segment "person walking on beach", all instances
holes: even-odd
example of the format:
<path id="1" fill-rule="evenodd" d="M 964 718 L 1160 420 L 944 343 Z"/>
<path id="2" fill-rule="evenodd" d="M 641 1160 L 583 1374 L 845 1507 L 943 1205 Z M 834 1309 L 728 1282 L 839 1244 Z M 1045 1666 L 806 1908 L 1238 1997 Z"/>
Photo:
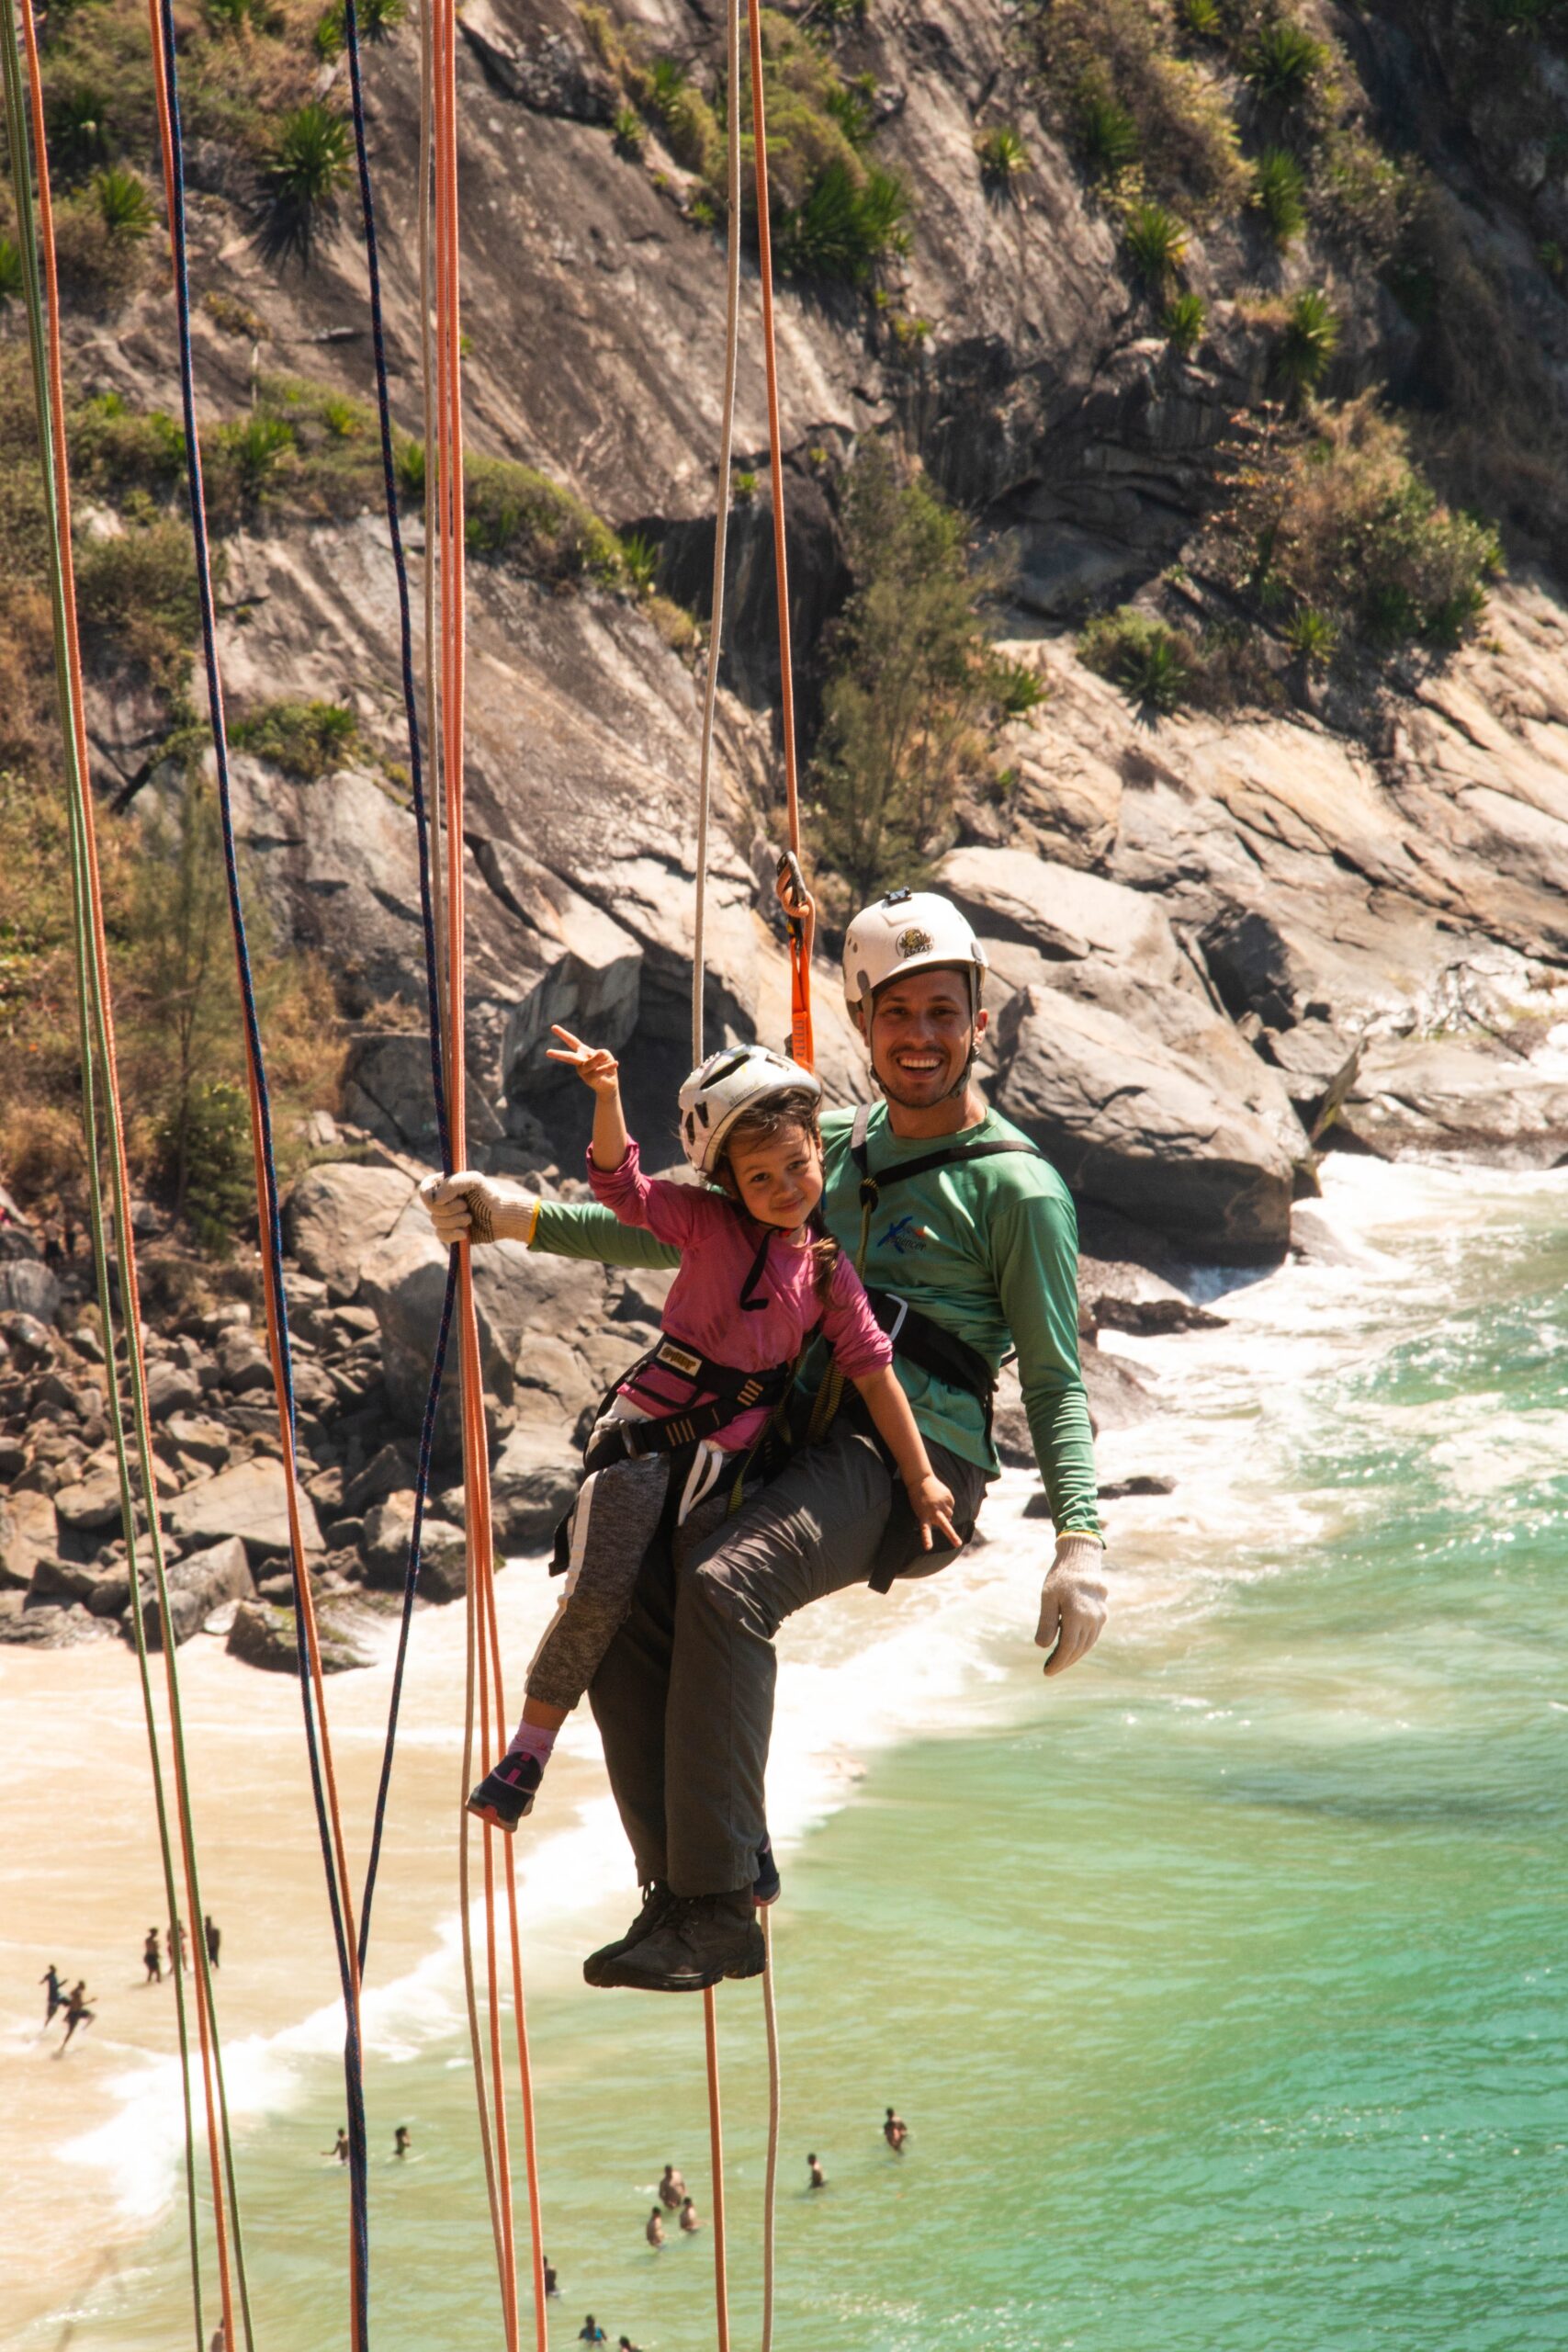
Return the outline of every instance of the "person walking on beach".
<path id="1" fill-rule="evenodd" d="M 665 2243 L 665 2232 L 660 2208 L 656 2205 L 651 2209 L 649 2218 L 645 2227 L 645 2236 L 649 2245 L 656 2248 L 662 2247 Z"/>
<path id="2" fill-rule="evenodd" d="M 334 2145 L 331 2150 L 321 2152 L 323 2156 L 334 2156 L 342 2164 L 348 2164 L 350 2152 L 348 2136 L 344 2128 L 339 2128 Z"/>
<path id="3" fill-rule="evenodd" d="M 908 2135 L 908 2127 L 893 2108 L 888 2106 L 883 2128 L 883 2136 L 894 2153 L 901 2154 L 904 2144 Z"/>
<path id="4" fill-rule="evenodd" d="M 84 1980 L 78 1980 L 69 1994 L 64 2004 L 65 2031 L 62 2046 L 62 2053 L 67 2048 L 78 2026 L 92 2023 L 96 2013 L 89 2005 Z"/>
<path id="5" fill-rule="evenodd" d="M 142 1954 L 145 1972 L 145 1981 L 149 1983 L 162 1983 L 162 1957 L 158 1928 L 152 1925 L 147 1932 Z"/>
<path id="6" fill-rule="evenodd" d="M 672 2212 L 679 2210 L 686 2192 L 686 2185 L 682 2176 L 672 2164 L 667 2164 L 658 2188 L 659 2198 L 665 2209 Z"/>
<path id="7" fill-rule="evenodd" d="M 809 2174 L 808 2187 L 812 2191 L 825 2187 L 825 2174 L 817 2155 L 814 2152 L 807 2156 Z"/>
<path id="8" fill-rule="evenodd" d="M 704 2226 L 693 2199 L 689 2195 L 682 2200 L 680 2210 L 680 2228 L 683 2233 L 690 2234 L 697 2233 Z"/>
<path id="9" fill-rule="evenodd" d="M 952 1523 L 966 1538 L 998 1461 L 990 1430 L 995 1385 L 1004 1357 L 1016 1349 L 1024 1407 L 1056 1534 L 1032 1634 L 1053 1679 L 1086 1657 L 1106 1617 L 1091 1432 L 1078 1349 L 1076 1214 L 1065 1182 L 1018 1128 L 989 1108 L 972 1074 L 989 1015 L 980 1001 L 987 952 L 958 908 L 935 893 L 895 889 L 852 919 L 845 938 L 844 992 L 882 1100 L 823 1114 L 822 1226 L 863 1273 L 936 1474 L 956 1499 Z M 713 1528 L 688 1529 L 673 1557 L 646 1570 L 589 1686 L 612 1786 L 646 1898 L 629 1930 L 584 1962 L 587 1983 L 686 1992 L 761 1970 L 760 1935 L 740 1894 L 755 1883 L 776 1676 L 775 1636 L 786 1617 L 855 1585 L 886 1593 L 902 1577 L 944 1568 L 959 1544 L 929 1550 L 858 1400 L 835 1389 L 818 1348 L 803 1369 L 792 1405 L 791 1434 L 809 1437 L 775 1477 Z M 631 1267 L 669 1267 L 677 1254 L 654 1233 L 621 1223 L 605 1205 L 544 1202 L 468 1170 L 423 1187 L 422 1196 L 443 1241 L 515 1239 L 533 1249 Z"/>
<path id="10" fill-rule="evenodd" d="M 203 1922 L 205 1942 L 209 1967 L 214 1970 L 219 1968 L 221 1934 L 209 1914 L 206 1914 Z"/>
<path id="11" fill-rule="evenodd" d="M 597 2324 L 591 2312 L 586 2315 L 584 2326 L 579 2331 L 578 2340 L 592 2345 L 604 2345 L 608 2340 L 605 2333 Z"/>
<path id="12" fill-rule="evenodd" d="M 45 2030 L 49 2028 L 57 2010 L 63 2006 L 64 1998 L 62 1977 L 56 1964 L 51 1963 L 39 1982 L 46 1989 L 46 2006 Z"/>

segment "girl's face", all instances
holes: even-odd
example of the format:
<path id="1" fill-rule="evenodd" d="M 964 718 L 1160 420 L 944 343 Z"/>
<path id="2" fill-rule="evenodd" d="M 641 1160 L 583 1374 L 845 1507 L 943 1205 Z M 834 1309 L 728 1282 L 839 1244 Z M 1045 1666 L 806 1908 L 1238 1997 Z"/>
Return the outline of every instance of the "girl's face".
<path id="1" fill-rule="evenodd" d="M 737 1144 L 728 1157 L 736 1198 L 746 1211 L 758 1221 L 790 1232 L 806 1222 L 821 1198 L 824 1183 L 820 1148 L 806 1129 L 788 1128 L 766 1143 Z"/>

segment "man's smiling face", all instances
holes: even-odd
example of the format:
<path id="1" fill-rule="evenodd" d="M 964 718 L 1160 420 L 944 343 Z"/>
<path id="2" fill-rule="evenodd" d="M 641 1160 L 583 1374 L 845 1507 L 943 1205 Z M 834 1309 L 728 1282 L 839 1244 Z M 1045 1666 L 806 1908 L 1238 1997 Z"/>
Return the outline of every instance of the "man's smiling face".
<path id="1" fill-rule="evenodd" d="M 952 968 L 929 967 L 887 982 L 874 996 L 870 1017 L 869 1042 L 873 1069 L 888 1100 L 910 1110 L 926 1110 L 944 1101 L 962 1081 L 970 1059 L 972 1029 L 976 1038 L 984 1032 L 987 1018 L 984 1009 L 972 1017 L 969 973 Z"/>

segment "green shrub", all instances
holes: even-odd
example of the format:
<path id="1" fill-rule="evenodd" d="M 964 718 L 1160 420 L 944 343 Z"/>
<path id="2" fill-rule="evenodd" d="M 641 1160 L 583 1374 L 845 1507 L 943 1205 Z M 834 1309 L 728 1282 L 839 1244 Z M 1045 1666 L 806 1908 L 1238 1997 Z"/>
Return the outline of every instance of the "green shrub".
<path id="1" fill-rule="evenodd" d="M 639 598 L 648 595 L 653 589 L 659 568 L 660 551 L 657 541 L 647 535 L 636 532 L 621 535 L 619 544 L 622 565 L 627 583 Z"/>
<path id="2" fill-rule="evenodd" d="M 465 474 L 467 547 L 473 555 L 513 563 L 540 578 L 558 580 L 587 575 L 609 585 L 621 585 L 626 574 L 621 545 L 615 534 L 585 503 L 534 469 L 508 460 L 477 458 L 469 460 Z"/>
<path id="3" fill-rule="evenodd" d="M 1010 720 L 1023 718 L 1048 699 L 1049 688 L 1036 669 L 1025 663 L 1010 659 L 993 661 L 990 666 L 992 691 L 999 711 L 1004 719 Z"/>
<path id="4" fill-rule="evenodd" d="M 23 260 L 18 245 L 9 236 L 0 236 L 0 309 L 8 301 L 21 300 L 25 291 L 25 278 Z"/>
<path id="5" fill-rule="evenodd" d="M 329 394 L 323 400 L 321 406 L 321 420 L 331 436 L 337 439 L 355 438 L 365 431 L 368 421 L 367 413 L 359 403 L 344 395 Z"/>
<path id="6" fill-rule="evenodd" d="M 1260 26 L 1244 51 L 1241 71 L 1260 103 L 1274 113 L 1286 114 L 1303 106 L 1328 62 L 1329 51 L 1303 27 L 1285 17 Z"/>
<path id="7" fill-rule="evenodd" d="M 776 225 L 776 250 L 781 268 L 789 274 L 863 285 L 879 261 L 908 249 L 908 234 L 903 224 L 909 205 L 907 191 L 898 176 L 874 167 L 857 174 L 842 161 L 834 161 L 811 187 L 802 202 L 783 211 Z"/>
<path id="8" fill-rule="evenodd" d="M 1310 665 L 1325 666 L 1338 650 L 1339 628 L 1330 617 L 1313 605 L 1302 605 L 1292 616 L 1285 628 L 1286 641 L 1293 651 Z"/>
<path id="9" fill-rule="evenodd" d="M 1078 639 L 1078 652 L 1085 664 L 1123 688 L 1139 705 L 1167 715 L 1176 710 L 1190 697 L 1194 664 L 1191 646 L 1160 619 L 1127 605 L 1091 621 Z"/>
<path id="10" fill-rule="evenodd" d="M 149 191 L 138 174 L 128 167 L 115 166 L 96 174 L 92 184 L 104 226 L 109 236 L 130 243 L 145 238 L 152 229 L 154 217 Z"/>
<path id="11" fill-rule="evenodd" d="M 739 506 L 749 506 L 755 501 L 758 486 L 758 475 L 752 470 L 740 470 L 735 474 L 733 485 L 734 503 Z"/>
<path id="12" fill-rule="evenodd" d="M 1122 226 L 1123 243 L 1133 272 L 1145 288 L 1158 293 L 1181 266 L 1187 249 L 1187 233 L 1181 222 L 1163 206 L 1147 200 L 1129 207 Z"/>
<path id="13" fill-rule="evenodd" d="M 722 150 L 722 134 L 712 109 L 680 64 L 667 56 L 656 57 L 641 82 L 640 95 L 646 110 L 658 122 L 671 154 L 685 168 L 705 175 L 713 169 L 716 154 Z"/>
<path id="14" fill-rule="evenodd" d="M 301 702 L 284 699 L 273 702 L 227 724 L 230 745 L 270 762 L 297 781 L 315 782 L 350 763 L 358 750 L 357 722 L 352 709 L 317 700 Z"/>
<path id="15" fill-rule="evenodd" d="M 1190 356 L 1201 338 L 1207 317 L 1207 307 L 1201 297 L 1189 291 L 1175 296 L 1166 306 L 1161 322 L 1162 328 L 1172 348 L 1184 357 Z"/>
<path id="16" fill-rule="evenodd" d="M 424 444 L 410 435 L 399 439 L 395 446 L 394 470 L 400 493 L 411 502 L 423 500 L 426 483 L 426 455 Z"/>
<path id="17" fill-rule="evenodd" d="M 1278 380 L 1293 400 L 1318 389 L 1325 376 L 1339 345 L 1340 322 L 1325 294 L 1315 288 L 1304 288 L 1292 301 L 1274 356 L 1274 370 Z"/>
<path id="18" fill-rule="evenodd" d="M 184 480 L 186 443 L 182 424 L 165 411 L 130 412 L 118 393 L 108 393 L 85 401 L 69 421 L 70 453 L 76 478 L 92 488 L 164 490 Z"/>
<path id="19" fill-rule="evenodd" d="M 986 131 L 976 139 L 976 147 L 983 180 L 998 192 L 1011 193 L 1032 168 L 1027 148 L 1018 132 L 1010 127 L 1001 126 Z"/>
<path id="20" fill-rule="evenodd" d="M 641 118 L 632 107 L 623 105 L 615 113 L 611 125 L 614 143 L 619 152 L 629 159 L 640 158 L 646 142 L 647 131 Z"/>
<path id="21" fill-rule="evenodd" d="M 104 668 L 144 673 L 158 690 L 168 693 L 183 684 L 200 617 L 190 536 L 186 525 L 168 519 L 79 547 L 75 560 L 77 607 L 94 657 Z"/>
<path id="22" fill-rule="evenodd" d="M 868 142 L 874 130 L 874 104 L 876 86 L 874 77 L 866 74 L 828 91 L 824 100 L 825 111 L 839 126 L 852 145 L 858 150 Z"/>
<path id="23" fill-rule="evenodd" d="M 1183 29 L 1195 39 L 1217 40 L 1223 37 L 1224 28 L 1217 0 L 1179 0 L 1178 16 Z"/>
<path id="24" fill-rule="evenodd" d="M 407 11 L 407 0 L 355 0 L 356 27 L 361 39 L 371 43 L 382 42 L 403 23 Z"/>
<path id="25" fill-rule="evenodd" d="M 1303 233 L 1306 225 L 1306 177 L 1300 162 L 1285 149 L 1270 148 L 1259 154 L 1255 166 L 1256 182 L 1254 202 L 1266 221 L 1274 244 L 1282 252 Z"/>
<path id="26" fill-rule="evenodd" d="M 79 177 L 109 157 L 112 143 L 107 124 L 112 102 L 104 88 L 90 81 L 72 79 L 50 93 L 46 105 L 46 128 L 51 165 L 64 181 Z"/>
<path id="27" fill-rule="evenodd" d="M 212 441 L 209 472 L 221 506 L 223 492 L 230 491 L 240 503 L 248 507 L 260 503 L 274 486 L 280 466 L 298 449 L 295 430 L 286 420 L 264 412 L 259 412 L 220 427 Z"/>
<path id="28" fill-rule="evenodd" d="M 1098 78 L 1090 75 L 1081 85 L 1073 111 L 1072 124 L 1076 143 L 1086 167 L 1094 177 L 1111 179 L 1137 161 L 1140 144 L 1138 125 L 1127 108 L 1122 107 Z"/>
<path id="29" fill-rule="evenodd" d="M 246 1090 L 231 1080 L 215 1080 L 194 1086 L 183 1107 L 183 1116 L 171 1115 L 156 1128 L 156 1172 L 161 1187 L 173 1196 L 201 1249 L 220 1259 L 231 1254 L 236 1238 L 254 1220 L 255 1214 L 254 1177 L 249 1099 Z"/>
<path id="30" fill-rule="evenodd" d="M 319 99 L 313 97 L 283 117 L 272 139 L 261 176 L 265 200 L 264 243 L 275 256 L 293 252 L 307 265 L 314 239 L 335 215 L 337 197 L 352 168 L 352 139 L 348 123 Z"/>
<path id="31" fill-rule="evenodd" d="M 1052 0 L 1051 7 L 1030 10 L 1027 20 L 1041 70 L 1077 152 L 1097 176 L 1111 177 L 1136 163 L 1148 193 L 1162 200 L 1178 200 L 1202 217 L 1244 200 L 1249 178 L 1224 92 L 1201 66 L 1178 54 L 1169 14 L 1145 0 Z"/>

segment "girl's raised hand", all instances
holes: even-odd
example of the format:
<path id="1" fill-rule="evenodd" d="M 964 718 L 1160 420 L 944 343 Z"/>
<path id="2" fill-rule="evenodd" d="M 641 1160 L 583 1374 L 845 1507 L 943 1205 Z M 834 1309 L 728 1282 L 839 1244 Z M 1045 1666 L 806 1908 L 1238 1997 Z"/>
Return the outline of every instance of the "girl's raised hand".
<path id="1" fill-rule="evenodd" d="M 546 1057 L 571 1067 L 582 1081 L 597 1095 L 613 1094 L 618 1091 L 618 1061 L 609 1051 L 590 1047 L 561 1025 L 552 1023 L 552 1033 L 564 1041 L 564 1048 L 547 1048 Z"/>

